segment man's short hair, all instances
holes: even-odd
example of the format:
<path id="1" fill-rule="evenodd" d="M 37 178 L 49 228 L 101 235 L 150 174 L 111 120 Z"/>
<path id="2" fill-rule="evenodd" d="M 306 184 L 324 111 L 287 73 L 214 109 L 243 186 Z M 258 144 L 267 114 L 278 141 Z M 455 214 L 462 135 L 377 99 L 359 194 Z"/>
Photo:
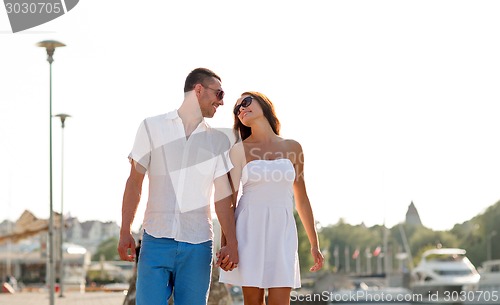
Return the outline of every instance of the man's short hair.
<path id="1" fill-rule="evenodd" d="M 186 79 L 185 83 L 184 92 L 188 92 L 194 89 L 195 84 L 206 84 L 211 78 L 215 78 L 221 81 L 221 79 L 219 76 L 209 69 L 205 68 L 197 68 L 192 71 L 189 74 Z"/>

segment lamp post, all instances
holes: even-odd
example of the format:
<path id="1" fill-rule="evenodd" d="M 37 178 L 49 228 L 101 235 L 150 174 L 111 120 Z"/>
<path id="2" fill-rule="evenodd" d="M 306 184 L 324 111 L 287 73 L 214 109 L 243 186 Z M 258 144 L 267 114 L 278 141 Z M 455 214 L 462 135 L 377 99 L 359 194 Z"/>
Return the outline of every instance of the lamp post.
<path id="1" fill-rule="evenodd" d="M 60 118 L 61 124 L 61 207 L 60 230 L 59 229 L 60 236 L 60 246 L 59 250 L 60 250 L 59 254 L 60 259 L 59 264 L 60 262 L 59 269 L 59 278 L 60 292 L 59 297 L 64 297 L 64 286 L 63 282 L 64 276 L 64 251 L 63 247 L 64 235 L 65 224 L 64 217 L 64 195 L 63 191 L 64 189 L 63 185 L 64 179 L 64 134 L 65 122 L 66 118 L 71 117 L 71 116 L 67 114 L 62 113 L 55 116 Z"/>
<path id="2" fill-rule="evenodd" d="M 52 70 L 53 56 L 55 48 L 66 46 L 62 43 L 51 40 L 45 40 L 47 41 L 42 41 L 36 44 L 36 46 L 45 48 L 48 56 L 47 60 L 49 63 L 50 78 L 49 89 L 49 169 L 50 175 L 49 182 L 50 186 L 49 197 L 49 242 L 49 266 L 48 271 L 49 293 L 49 299 L 50 305 L 54 305 L 55 301 L 54 297 L 55 291 L 55 283 L 54 276 L 55 272 L 54 263 L 54 239 L 53 232 L 54 234 L 53 203 L 52 181 L 53 176 L 52 169 Z"/>
<path id="3" fill-rule="evenodd" d="M 490 232 L 487 237 L 487 260 L 491 260 L 492 258 L 492 253 L 491 255 L 492 250 L 492 246 L 491 241 L 493 237 L 497 235 L 497 231 L 495 230 L 494 230 Z"/>

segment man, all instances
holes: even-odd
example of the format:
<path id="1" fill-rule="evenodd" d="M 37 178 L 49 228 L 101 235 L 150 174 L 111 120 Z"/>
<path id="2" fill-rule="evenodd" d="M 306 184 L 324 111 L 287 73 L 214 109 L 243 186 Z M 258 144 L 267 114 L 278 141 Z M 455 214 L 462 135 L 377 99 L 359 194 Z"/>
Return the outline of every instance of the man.
<path id="1" fill-rule="evenodd" d="M 166 305 L 173 291 L 175 305 L 191 304 L 189 305 L 206 304 L 210 281 L 213 237 L 210 206 L 212 190 L 215 184 L 215 209 L 227 242 L 222 251 L 225 258 L 222 268 L 231 269 L 237 266 L 238 258 L 234 216 L 231 206 L 231 190 L 226 173 L 233 167 L 228 156 L 230 142 L 224 134 L 208 127 L 204 119 L 213 117 L 219 106 L 223 105 L 224 92 L 221 87 L 221 79 L 212 70 L 199 68 L 192 71 L 186 78 L 184 90 L 185 94 L 184 99 L 179 109 L 165 114 L 145 119 L 139 127 L 130 157 L 131 169 L 124 192 L 122 210 L 122 222 L 118 252 L 122 260 L 134 261 L 135 241 L 130 231 L 140 199 L 143 181 L 147 172 L 149 181 L 149 195 L 143 223 L 144 230 L 138 266 L 136 305 Z"/>

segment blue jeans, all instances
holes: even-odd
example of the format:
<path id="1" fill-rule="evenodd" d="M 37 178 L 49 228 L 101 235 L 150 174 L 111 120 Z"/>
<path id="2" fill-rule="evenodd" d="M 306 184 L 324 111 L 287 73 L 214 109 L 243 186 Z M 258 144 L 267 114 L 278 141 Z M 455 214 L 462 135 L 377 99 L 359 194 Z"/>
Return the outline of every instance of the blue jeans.
<path id="1" fill-rule="evenodd" d="M 136 305 L 167 305 L 169 299 L 173 292 L 175 305 L 206 305 L 207 301 L 211 278 L 212 256 L 212 240 L 198 244 L 192 244 L 184 242 L 179 242 L 169 238 L 156 238 L 151 236 L 144 232 L 139 257 L 138 264 L 136 288 Z"/>

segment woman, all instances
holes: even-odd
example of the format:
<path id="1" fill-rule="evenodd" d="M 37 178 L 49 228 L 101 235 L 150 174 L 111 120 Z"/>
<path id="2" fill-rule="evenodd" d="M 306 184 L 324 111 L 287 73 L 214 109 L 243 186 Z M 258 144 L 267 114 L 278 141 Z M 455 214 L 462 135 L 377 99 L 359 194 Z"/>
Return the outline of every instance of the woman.
<path id="1" fill-rule="evenodd" d="M 256 92 L 246 92 L 237 100 L 234 110 L 234 129 L 236 136 L 242 140 L 234 145 L 229 153 L 234 167 L 230 172 L 236 194 L 241 181 L 244 190 L 235 210 L 239 262 L 236 268 L 224 268 L 219 281 L 243 287 L 244 305 L 265 304 L 265 289 L 268 289 L 268 304 L 289 304 L 291 289 L 300 287 L 300 276 L 297 250 L 298 246 L 297 231 L 293 213 L 294 203 L 306 231 L 311 247 L 311 251 L 315 264 L 309 269 L 314 272 L 322 268 L 324 260 L 320 250 L 313 214 L 306 191 L 303 173 L 304 161 L 302 149 L 299 143 L 293 140 L 284 139 L 279 136 L 280 123 L 276 116 L 273 104 L 264 94 Z"/>

